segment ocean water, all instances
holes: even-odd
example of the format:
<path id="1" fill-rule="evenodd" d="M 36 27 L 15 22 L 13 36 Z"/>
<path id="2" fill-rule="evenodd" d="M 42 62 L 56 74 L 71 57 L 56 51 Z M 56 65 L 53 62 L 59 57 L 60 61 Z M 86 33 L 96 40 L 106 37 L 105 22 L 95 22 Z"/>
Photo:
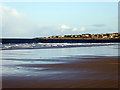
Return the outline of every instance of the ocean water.
<path id="1" fill-rule="evenodd" d="M 120 43 L 28 43 L 16 44 L 18 43 L 14 44 L 10 43 L 8 44 L 4 44 L 0 43 L 0 49 L 3 50 L 18 49 L 38 49 L 53 48 L 63 48 L 78 47 L 89 47 L 102 46 L 117 45 Z"/>
<path id="2" fill-rule="evenodd" d="M 28 44 L 30 43 L 26 43 L 22 44 L 5 44 L 1 45 L 0 49 L 2 50 L 2 56 L 3 60 L 5 58 L 14 58 L 31 59 L 37 59 L 42 58 L 44 59 L 56 57 L 61 57 L 75 55 L 99 55 L 97 56 L 101 55 L 106 56 L 104 55 L 113 56 L 117 56 L 118 54 L 118 48 L 119 50 L 118 45 L 119 47 L 120 43 L 36 43 Z"/>
<path id="3" fill-rule="evenodd" d="M 71 57 L 78 56 L 83 58 L 87 56 L 118 56 L 118 51 L 120 43 L 36 43 L 30 44 L 27 43 L 23 44 L 5 44 L 1 45 L 2 55 L 2 73 L 3 77 L 23 77 L 38 76 L 44 78 L 45 78 L 46 75 L 48 79 L 59 79 L 59 77 L 54 78 L 48 75 L 53 75 L 65 73 L 65 72 L 68 73 L 68 70 L 64 71 L 65 70 L 56 70 L 52 69 L 52 67 L 47 68 L 49 67 L 46 65 L 64 64 L 71 63 L 74 61 L 76 61 L 69 57 Z M 87 70 L 79 70 L 79 72 L 83 73 L 90 72 L 91 74 L 91 71 Z M 71 59 L 64 59 L 66 58 L 70 58 Z M 96 70 L 95 72 L 97 72 Z"/>

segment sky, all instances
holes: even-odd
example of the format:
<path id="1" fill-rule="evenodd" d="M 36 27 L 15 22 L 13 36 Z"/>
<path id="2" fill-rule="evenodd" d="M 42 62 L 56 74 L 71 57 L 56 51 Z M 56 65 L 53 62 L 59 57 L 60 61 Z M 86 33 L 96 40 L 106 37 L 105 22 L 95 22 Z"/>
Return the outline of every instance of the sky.
<path id="1" fill-rule="evenodd" d="M 7 38 L 26 38 L 43 37 L 57 35 L 63 35 L 67 34 L 68 35 L 75 34 L 92 33 L 90 34 L 97 33 L 111 33 L 118 32 L 118 3 L 116 2 L 5 2 L 7 3 L 3 3 L 0 8 L 0 15 L 2 15 L 2 23 L 0 26 L 1 28 L 2 26 L 2 37 Z"/>

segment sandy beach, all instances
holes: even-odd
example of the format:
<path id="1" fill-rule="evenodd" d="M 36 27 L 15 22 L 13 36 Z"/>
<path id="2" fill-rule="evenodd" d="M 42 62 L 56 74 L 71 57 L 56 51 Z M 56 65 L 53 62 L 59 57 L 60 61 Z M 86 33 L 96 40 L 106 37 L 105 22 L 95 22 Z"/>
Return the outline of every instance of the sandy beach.
<path id="1" fill-rule="evenodd" d="M 117 88 L 118 86 L 118 57 L 116 56 L 91 56 L 93 55 L 87 56 L 83 56 L 75 55 L 77 56 L 66 57 L 62 57 L 55 59 L 34 59 L 33 62 L 36 61 L 54 61 L 60 62 L 60 61 L 64 62 L 69 61 L 69 63 L 50 64 L 26 64 L 16 65 L 13 67 L 17 67 L 17 68 L 20 72 L 21 68 L 19 67 L 26 68 L 30 68 L 25 70 L 27 71 L 27 74 L 22 75 L 16 74 L 12 76 L 7 75 L 3 75 L 3 88 Z M 34 69 L 30 69 L 32 68 L 34 68 Z M 35 69 L 36 67 L 38 69 Z M 12 72 L 11 70 L 10 72 Z"/>

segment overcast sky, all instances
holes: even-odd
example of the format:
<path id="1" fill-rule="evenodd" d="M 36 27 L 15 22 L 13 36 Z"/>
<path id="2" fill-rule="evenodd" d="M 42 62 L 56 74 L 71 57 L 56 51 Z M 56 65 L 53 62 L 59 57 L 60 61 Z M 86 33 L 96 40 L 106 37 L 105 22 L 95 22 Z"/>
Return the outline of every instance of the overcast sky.
<path id="1" fill-rule="evenodd" d="M 25 37 L 29 38 L 38 37 L 57 35 L 72 34 L 93 33 L 109 33 L 118 32 L 118 3 L 116 2 L 21 2 L 17 3 L 13 2 L 3 3 L 2 5 L 0 13 L 2 16 L 2 31 L 3 37 L 21 37 L 19 38 Z"/>

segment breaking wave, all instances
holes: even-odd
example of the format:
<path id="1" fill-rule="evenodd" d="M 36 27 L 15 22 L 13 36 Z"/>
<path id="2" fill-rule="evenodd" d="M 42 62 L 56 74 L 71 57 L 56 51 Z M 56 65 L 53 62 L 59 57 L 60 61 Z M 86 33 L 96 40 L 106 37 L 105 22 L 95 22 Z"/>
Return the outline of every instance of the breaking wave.
<path id="1" fill-rule="evenodd" d="M 101 46 L 116 45 L 120 45 L 120 43 L 30 43 L 32 44 L 28 43 L 24 43 L 22 44 L 0 44 L 0 49 L 3 50 L 19 49 L 38 49 L 53 48 L 63 48 L 78 47 L 88 47 Z"/>

